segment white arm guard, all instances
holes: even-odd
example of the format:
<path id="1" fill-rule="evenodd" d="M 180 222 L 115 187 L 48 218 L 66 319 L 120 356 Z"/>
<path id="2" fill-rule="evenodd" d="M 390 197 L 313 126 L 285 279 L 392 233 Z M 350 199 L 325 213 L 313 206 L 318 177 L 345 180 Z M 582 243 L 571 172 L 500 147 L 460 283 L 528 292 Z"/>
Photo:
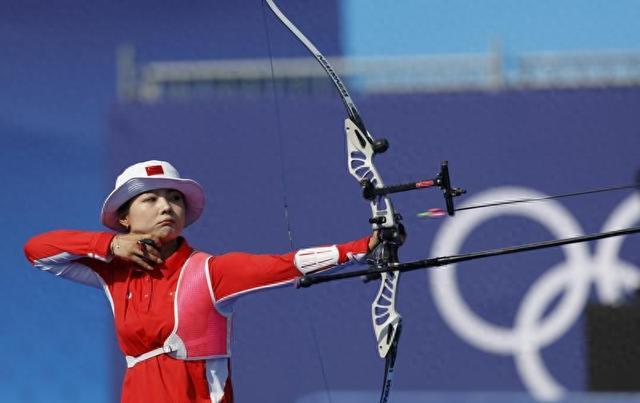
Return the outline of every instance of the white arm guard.
<path id="1" fill-rule="evenodd" d="M 328 269 L 338 264 L 339 256 L 339 252 L 337 247 L 334 244 L 333 246 L 317 247 L 298 250 L 294 258 L 294 264 L 301 273 L 305 275 L 314 273 L 321 270 Z"/>

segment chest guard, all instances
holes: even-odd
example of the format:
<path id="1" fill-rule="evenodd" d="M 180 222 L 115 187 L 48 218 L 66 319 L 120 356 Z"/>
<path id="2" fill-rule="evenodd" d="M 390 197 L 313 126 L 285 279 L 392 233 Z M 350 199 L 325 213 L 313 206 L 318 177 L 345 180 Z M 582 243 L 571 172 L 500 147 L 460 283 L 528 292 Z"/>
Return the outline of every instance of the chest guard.
<path id="1" fill-rule="evenodd" d="M 149 358 L 165 353 L 175 358 L 185 360 L 197 360 L 226 357 L 230 357 L 231 315 L 225 317 L 215 308 L 213 291 L 208 266 L 208 261 L 212 256 L 202 252 L 194 252 L 187 260 L 181 270 L 174 298 L 174 329 L 161 347 L 136 357 L 126 356 L 127 365 L 130 369 L 136 364 Z"/>

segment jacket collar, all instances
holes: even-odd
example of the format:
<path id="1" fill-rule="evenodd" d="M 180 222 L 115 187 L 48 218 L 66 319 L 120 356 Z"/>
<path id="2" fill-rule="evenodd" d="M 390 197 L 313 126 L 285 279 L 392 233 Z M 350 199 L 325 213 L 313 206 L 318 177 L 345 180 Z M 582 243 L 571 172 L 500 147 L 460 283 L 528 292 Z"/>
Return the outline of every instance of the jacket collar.
<path id="1" fill-rule="evenodd" d="M 160 266 L 163 271 L 167 271 L 172 272 L 181 268 L 184 263 L 191 254 L 192 254 L 193 250 L 188 243 L 185 238 L 179 236 L 178 241 L 179 245 L 175 252 L 166 259 L 165 260 L 164 264 Z"/>

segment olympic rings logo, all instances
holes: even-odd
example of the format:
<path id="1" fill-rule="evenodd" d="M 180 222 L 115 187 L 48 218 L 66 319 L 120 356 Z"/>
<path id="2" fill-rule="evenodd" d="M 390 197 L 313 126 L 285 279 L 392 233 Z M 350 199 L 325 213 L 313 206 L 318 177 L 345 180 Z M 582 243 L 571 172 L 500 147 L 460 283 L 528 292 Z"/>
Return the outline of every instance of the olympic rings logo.
<path id="1" fill-rule="evenodd" d="M 464 300 L 457 285 L 455 264 L 444 270 L 435 270 L 430 273 L 430 283 L 436 306 L 450 328 L 465 341 L 479 349 L 490 353 L 513 356 L 517 370 L 525 386 L 534 397 L 541 400 L 556 400 L 562 398 L 566 389 L 551 375 L 541 356 L 541 349 L 555 342 L 575 323 L 582 313 L 588 300 L 591 284 L 595 285 L 599 301 L 612 304 L 640 285 L 640 273 L 637 266 L 619 259 L 619 252 L 625 237 L 621 236 L 599 240 L 592 255 L 585 243 L 562 246 L 566 260 L 549 269 L 530 287 L 519 305 L 512 328 L 496 325 L 475 314 Z M 432 257 L 457 254 L 466 237 L 481 223 L 501 215 L 520 215 L 541 223 L 558 239 L 583 234 L 583 230 L 571 213 L 558 202 L 539 203 L 535 208 L 521 204 L 510 205 L 497 209 L 490 209 L 489 213 L 470 210 L 443 224 L 436 235 L 431 252 Z M 611 214 L 601 230 L 607 231 L 631 226 L 640 219 L 640 197 L 633 195 L 625 199 Z M 543 197 L 542 193 L 519 187 L 503 187 L 486 191 L 467 201 L 464 205 L 472 205 L 497 200 Z M 561 297 L 553 310 L 544 316 L 546 310 L 557 297 Z"/>

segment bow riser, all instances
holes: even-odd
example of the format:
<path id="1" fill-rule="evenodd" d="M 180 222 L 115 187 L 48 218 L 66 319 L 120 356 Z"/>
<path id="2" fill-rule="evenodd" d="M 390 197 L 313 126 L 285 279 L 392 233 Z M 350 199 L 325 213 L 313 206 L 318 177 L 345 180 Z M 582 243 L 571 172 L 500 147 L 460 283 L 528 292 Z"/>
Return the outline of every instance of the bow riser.
<path id="1" fill-rule="evenodd" d="M 371 306 L 373 328 L 378 346 L 378 353 L 382 359 L 386 357 L 396 337 L 396 332 L 401 321 L 401 317 L 395 308 L 396 294 L 399 277 L 398 273 L 382 273 L 379 289 Z M 348 117 L 345 121 L 345 126 L 348 160 L 348 169 L 352 176 L 362 185 L 365 180 L 376 188 L 384 188 L 384 183 L 373 163 L 374 152 L 372 144 L 366 140 L 356 123 Z M 392 204 L 387 196 L 378 196 L 370 202 L 372 213 L 371 223 L 374 230 L 382 228 L 392 228 L 396 226 L 395 212 Z"/>
<path id="2" fill-rule="evenodd" d="M 399 278 L 399 273 L 381 273 L 381 285 L 371 308 L 374 330 L 378 345 L 378 353 L 381 358 L 386 357 L 396 338 L 396 333 L 400 326 L 402 318 L 395 309 L 395 305 L 397 285 Z"/>
<path id="3" fill-rule="evenodd" d="M 349 118 L 345 119 L 345 127 L 348 161 L 348 169 L 352 176 L 362 185 L 366 180 L 376 188 L 380 188 L 384 187 L 384 183 L 376 169 L 373 162 L 373 158 L 375 154 L 372 144 L 363 135 L 358 125 Z M 392 204 L 387 196 L 378 196 L 370 202 L 372 217 L 371 223 L 374 230 L 381 228 L 389 228 L 395 226 L 395 212 Z"/>

